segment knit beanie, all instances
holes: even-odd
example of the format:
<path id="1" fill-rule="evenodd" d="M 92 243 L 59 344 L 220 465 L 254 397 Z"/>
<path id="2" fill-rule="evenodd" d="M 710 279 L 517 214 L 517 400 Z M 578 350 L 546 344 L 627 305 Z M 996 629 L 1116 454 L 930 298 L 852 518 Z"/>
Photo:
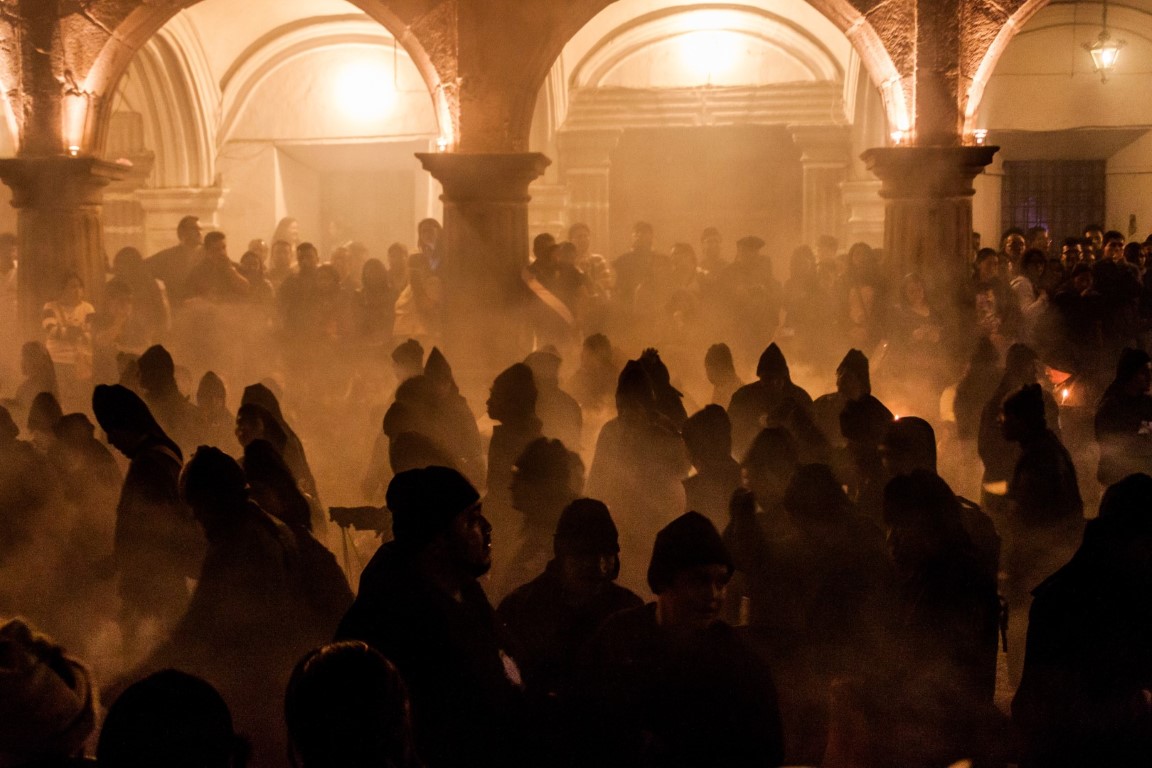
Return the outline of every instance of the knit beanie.
<path id="1" fill-rule="evenodd" d="M 401 472 L 393 478 L 386 493 L 386 504 L 393 517 L 392 531 L 397 544 L 411 551 L 419 551 L 447 529 L 453 519 L 478 501 L 480 496 L 470 482 L 456 470 L 439 465 Z"/>
<path id="2" fill-rule="evenodd" d="M 717 530 L 710 520 L 697 512 L 691 511 L 682 515 L 670 523 L 657 534 L 647 576 L 648 583 L 653 593 L 658 595 L 669 587 L 680 572 L 697 567 L 717 564 L 726 566 L 730 574 L 734 569 L 734 563 Z"/>
<path id="3" fill-rule="evenodd" d="M 66 655 L 64 650 L 45 637 L 36 634 L 19 618 L 0 625 L 0 766 L 5 767 L 49 761 L 73 756 L 80 750 L 95 725 L 94 695 L 88 672 L 80 662 Z"/>
<path id="4" fill-rule="evenodd" d="M 618 538 L 618 531 L 605 504 L 595 499 L 584 498 L 573 501 L 565 508 L 560 517 L 554 536 L 554 552 L 556 556 L 595 556 L 609 554 L 617 554 L 620 550 Z"/>

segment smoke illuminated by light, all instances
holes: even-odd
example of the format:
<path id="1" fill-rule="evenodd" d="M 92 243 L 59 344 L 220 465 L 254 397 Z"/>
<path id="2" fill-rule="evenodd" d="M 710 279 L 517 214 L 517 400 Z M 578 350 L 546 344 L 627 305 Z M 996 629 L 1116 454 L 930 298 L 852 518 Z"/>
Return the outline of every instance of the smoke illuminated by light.
<path id="1" fill-rule="evenodd" d="M 396 106 L 397 94 L 392 70 L 381 62 L 367 60 L 351 63 L 339 72 L 334 83 L 334 95 L 336 103 L 345 116 L 356 121 L 368 122 L 379 121 L 389 116 Z"/>
<path id="2" fill-rule="evenodd" d="M 708 30 L 688 33 L 677 39 L 681 58 L 685 66 L 707 83 L 714 78 L 730 71 L 737 63 L 739 52 L 739 39 L 737 35 L 720 30 Z"/>

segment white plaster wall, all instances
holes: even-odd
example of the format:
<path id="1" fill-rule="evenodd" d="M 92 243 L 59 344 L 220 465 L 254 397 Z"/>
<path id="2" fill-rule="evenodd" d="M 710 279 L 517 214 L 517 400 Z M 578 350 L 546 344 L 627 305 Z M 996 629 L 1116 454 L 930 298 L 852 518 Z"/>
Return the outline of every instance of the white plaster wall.
<path id="1" fill-rule="evenodd" d="M 229 234 L 233 243 L 245 243 L 254 238 L 270 238 L 283 208 L 277 206 L 277 189 L 276 150 L 272 144 L 248 144 L 226 147 L 217 160 L 222 178 L 227 180 L 227 195 L 218 216 L 221 229 Z"/>
<path id="2" fill-rule="evenodd" d="M 1136 234 L 1141 240 L 1152 232 L 1152 131 L 1116 153 L 1108 160 L 1106 197 L 1107 207 L 1107 219 L 1105 226 L 1128 234 L 1130 215 L 1136 215 Z"/>
<path id="3" fill-rule="evenodd" d="M 974 179 L 975 195 L 973 199 L 973 231 L 981 233 L 981 247 L 997 247 L 1001 229 L 1001 208 L 1003 177 L 1002 163 L 997 158 L 985 171 Z"/>

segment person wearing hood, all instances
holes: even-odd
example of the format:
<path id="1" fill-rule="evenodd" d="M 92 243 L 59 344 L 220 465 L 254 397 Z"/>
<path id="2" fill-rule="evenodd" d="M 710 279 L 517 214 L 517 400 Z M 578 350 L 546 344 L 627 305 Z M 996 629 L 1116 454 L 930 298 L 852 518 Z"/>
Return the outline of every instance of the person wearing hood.
<path id="1" fill-rule="evenodd" d="M 778 345 L 774 342 L 765 349 L 758 362 L 756 372 L 758 380 L 739 388 L 732 397 L 728 412 L 732 423 L 734 452 L 738 457 L 745 453 L 758 433 L 765 427 L 783 426 L 793 433 L 802 446 L 805 460 L 818 460 L 827 449 L 826 442 L 812 421 L 812 399 L 806 391 L 792 382 L 788 364 Z"/>
<path id="2" fill-rule="evenodd" d="M 1104 494 L 1098 518 L 1087 523 L 1083 540 L 1072 559 L 1035 588 L 1029 616 L 1023 675 L 1011 707 L 1012 719 L 1022 737 L 1020 768 L 1070 768 L 1083 765 L 1132 766 L 1152 764 L 1152 705 L 1148 702 L 1152 683 L 1152 657 L 1148 640 L 1152 633 L 1152 606 L 1147 598 L 1152 585 L 1152 477 L 1136 473 L 1111 486 Z"/>
<path id="3" fill-rule="evenodd" d="M 559 372 L 562 362 L 561 357 L 549 346 L 528 355 L 523 362 L 531 369 L 537 392 L 536 414 L 542 421 L 543 436 L 559 440 L 571 450 L 579 450 L 582 444 L 583 413 L 580 405 L 573 396 L 561 389 L 559 381 Z"/>
<path id="4" fill-rule="evenodd" d="M 234 429 L 234 418 L 227 406 L 227 391 L 223 381 L 214 371 L 208 371 L 202 377 L 197 388 L 196 397 L 196 406 L 200 415 L 200 420 L 204 427 L 204 436 L 208 443 L 223 450 L 230 446 Z"/>
<path id="5" fill-rule="evenodd" d="M 653 348 L 649 348 L 644 350 L 638 360 L 648 374 L 656 400 L 656 410 L 669 421 L 676 430 L 681 429 L 687 417 L 687 413 L 682 401 L 684 395 L 672 386 L 670 372 L 660 357 L 659 351 Z"/>
<path id="6" fill-rule="evenodd" d="M 1100 484 L 1108 486 L 1134 473 L 1152 474 L 1152 397 L 1148 394 L 1152 383 L 1151 357 L 1142 350 L 1125 348 L 1120 355 L 1115 379 L 1106 390 L 1097 408 L 1094 422 L 1096 439 L 1101 449 L 1097 477 Z"/>
<path id="7" fill-rule="evenodd" d="M 181 450 L 157 423 L 144 401 L 133 392 L 119 385 L 98 385 L 93 392 L 92 409 L 111 446 L 128 458 L 130 463 L 117 506 L 114 555 L 122 602 L 121 622 L 129 649 L 134 643 L 143 623 L 149 619 L 157 621 L 165 628 L 172 626 L 183 612 L 188 598 L 185 578 L 196 574 L 203 548 L 194 520 L 180 498 L 179 479 L 183 458 Z"/>
<path id="8" fill-rule="evenodd" d="M 204 426 L 200 412 L 179 390 L 175 376 L 175 366 L 172 356 L 163 346 L 155 345 L 146 350 L 138 360 L 142 394 L 157 421 L 183 450 L 187 451 L 199 444 L 204 436 Z"/>
<path id="9" fill-rule="evenodd" d="M 1047 425 L 1040 385 L 1032 384 L 1009 396 L 1002 404 L 1001 427 L 1005 439 L 1019 444 L 1021 454 L 1008 484 L 1005 538 L 1006 597 L 1012 615 L 1027 615 L 1032 590 L 1072 556 L 1080 540 L 1084 525 L 1083 504 L 1078 485 L 1076 470 L 1070 455 L 1058 437 Z M 1015 680 L 1021 671 L 1022 655 L 1022 640 L 1022 622 L 1016 622 L 1009 640 L 1009 670 Z"/>
<path id="10" fill-rule="evenodd" d="M 720 343 L 711 345 L 706 353 L 704 361 L 706 376 L 713 388 L 711 402 L 728 410 L 734 394 L 746 384 L 737 374 L 731 350 L 727 344 Z"/>
<path id="11" fill-rule="evenodd" d="M 263 436 L 280 449 L 282 455 L 300 484 L 302 489 L 313 501 L 315 507 L 321 506 L 315 478 L 310 467 L 301 441 L 283 414 L 278 397 L 269 387 L 262 383 L 248 385 L 244 390 L 241 399 L 241 407 L 248 405 L 258 406 L 275 421 L 274 425 L 267 421 L 264 426 L 273 431 Z M 241 445 L 248 445 L 245 440 L 241 438 Z M 282 444 L 279 436 L 277 432 L 282 433 Z"/>
<path id="12" fill-rule="evenodd" d="M 509 642 L 478 580 L 491 568 L 491 527 L 482 512 L 478 491 L 458 472 L 441 466 L 402 472 L 393 478 L 387 492 L 387 507 L 391 511 L 393 540 L 381 546 L 361 576 L 359 593 L 337 631 L 336 640 L 361 640 L 393 662 L 406 682 L 411 696 L 417 751 L 429 768 L 517 766 L 525 763 L 525 717 L 524 684 Z"/>
<path id="13" fill-rule="evenodd" d="M 658 411 L 651 381 L 643 365 L 635 360 L 628 362 L 618 378 L 616 397 L 617 416 L 605 424 L 599 434 L 586 488 L 587 496 L 602 500 L 622 517 L 622 549 L 625 555 L 622 582 L 630 588 L 640 588 L 643 580 L 638 564 L 654 535 L 684 504 L 682 481 L 691 467 L 682 441 L 674 428 Z"/>
<path id="14" fill-rule="evenodd" d="M 880 499 L 884 479 L 879 447 L 894 417 L 891 411 L 872 395 L 868 357 L 858 350 L 852 349 L 845 356 L 836 371 L 837 392 L 819 397 L 814 407 L 821 425 L 831 441 L 844 446 L 834 466 L 842 480 L 849 486 L 850 494 L 859 507 L 861 513 L 880 520 Z"/>
<path id="15" fill-rule="evenodd" d="M 293 533 L 249 500 L 245 475 L 236 461 L 216 448 L 199 447 L 180 477 L 180 494 L 197 520 L 207 547 L 195 589 L 185 611 L 164 643 L 157 647 L 139 667 L 125 676 L 125 681 L 137 679 L 148 673 L 174 667 L 202 676 L 219 689 L 233 707 L 241 730 L 252 737 L 258 765 L 270 765 L 285 752 L 278 699 L 267 695 L 268 690 L 283 690 L 291 666 L 308 648 L 325 640 L 332 627 L 320 628 L 311 622 L 303 597 L 304 578 Z"/>
<path id="16" fill-rule="evenodd" d="M 424 375 L 430 387 L 434 405 L 433 416 L 433 433 L 428 435 L 450 450 L 456 462 L 473 483 L 486 477 L 484 455 L 477 421 L 467 401 L 460 392 L 448 361 L 439 348 L 433 347 L 425 364 Z"/>
<path id="17" fill-rule="evenodd" d="M 683 480 L 687 509 L 697 511 L 709 518 L 721 530 L 728 523 L 728 503 L 733 491 L 741 485 L 741 467 L 732 456 L 731 422 L 721 405 L 707 405 L 685 421 L 682 432 L 684 444 L 696 474 Z"/>
<path id="18" fill-rule="evenodd" d="M 605 622 L 590 643 L 578 698 L 591 765 L 666 767 L 713 766 L 780 766 L 784 756 L 780 717 L 771 673 L 721 618 L 726 588 L 735 566 L 715 527 L 704 516 L 689 511 L 668 524 L 656 537 L 646 578 L 656 601 L 618 613 Z"/>
<path id="19" fill-rule="evenodd" d="M 496 422 L 489 447 L 487 467 L 486 501 L 503 512 L 511 505 L 510 486 L 515 462 L 529 444 L 542 436 L 541 423 L 535 412 L 537 393 L 531 369 L 522 363 L 516 363 L 500 373 L 493 382 L 486 405 L 488 416 Z"/>

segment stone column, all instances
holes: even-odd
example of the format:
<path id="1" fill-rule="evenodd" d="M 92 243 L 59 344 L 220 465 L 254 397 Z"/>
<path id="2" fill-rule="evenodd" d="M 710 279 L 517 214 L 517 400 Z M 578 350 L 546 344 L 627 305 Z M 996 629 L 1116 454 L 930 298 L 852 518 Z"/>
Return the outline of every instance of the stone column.
<path id="1" fill-rule="evenodd" d="M 992 160 L 999 147 L 987 146 L 956 147 L 911 147 L 871 148 L 861 155 L 869 170 L 882 181 L 880 195 L 885 201 L 884 245 L 891 274 L 895 277 L 917 270 L 924 276 L 930 294 L 943 306 L 950 306 L 967 280 L 969 253 L 971 248 L 973 180 Z"/>
<path id="2" fill-rule="evenodd" d="M 92 157 L 58 157 L 0 159 L 0 179 L 13 190 L 12 205 L 18 209 L 18 309 L 23 333 L 26 338 L 38 338 L 43 305 L 58 294 L 62 280 L 69 272 L 77 272 L 84 281 L 88 298 L 94 303 L 100 299 L 105 279 L 105 257 L 101 217 L 102 192 L 107 185 L 124 177 L 129 168 Z"/>
<path id="3" fill-rule="evenodd" d="M 566 181 L 569 192 L 569 223 L 583 222 L 590 227 L 592 238 L 591 250 L 603 254 L 609 253 L 610 223 L 609 206 L 611 153 L 620 141 L 622 130 L 583 130 L 561 131 L 558 136 L 558 147 L 562 178 Z"/>
<path id="4" fill-rule="evenodd" d="M 841 197 L 847 217 L 845 229 L 845 237 L 842 243 L 845 248 L 856 242 L 865 242 L 875 248 L 883 247 L 884 241 L 885 201 L 880 195 L 882 184 L 879 180 L 867 180 L 863 181 L 847 181 L 841 184 Z"/>
<path id="5" fill-rule="evenodd" d="M 539 153 L 480 154 L 418 153 L 417 158 L 443 188 L 444 216 L 443 231 L 446 328 L 450 361 L 474 383 L 490 384 L 492 375 L 527 354 L 530 334 L 525 314 L 528 296 L 520 274 L 529 259 L 528 224 L 529 184 L 541 175 L 551 160 Z"/>
<path id="6" fill-rule="evenodd" d="M 205 234 L 216 224 L 216 215 L 220 208 L 226 191 L 219 187 L 189 187 L 178 188 L 139 189 L 134 194 L 145 214 L 145 237 L 141 249 L 145 257 L 177 243 L 176 229 L 180 220 L 189 215 L 198 216 Z"/>
<path id="7" fill-rule="evenodd" d="M 828 234 L 843 240 L 846 219 L 841 193 L 841 185 L 845 182 L 850 161 L 850 130 L 849 126 L 818 125 L 814 126 L 789 126 L 794 142 L 801 151 L 801 160 L 803 171 L 803 218 L 802 231 L 803 241 L 814 247 L 819 236 Z"/>

